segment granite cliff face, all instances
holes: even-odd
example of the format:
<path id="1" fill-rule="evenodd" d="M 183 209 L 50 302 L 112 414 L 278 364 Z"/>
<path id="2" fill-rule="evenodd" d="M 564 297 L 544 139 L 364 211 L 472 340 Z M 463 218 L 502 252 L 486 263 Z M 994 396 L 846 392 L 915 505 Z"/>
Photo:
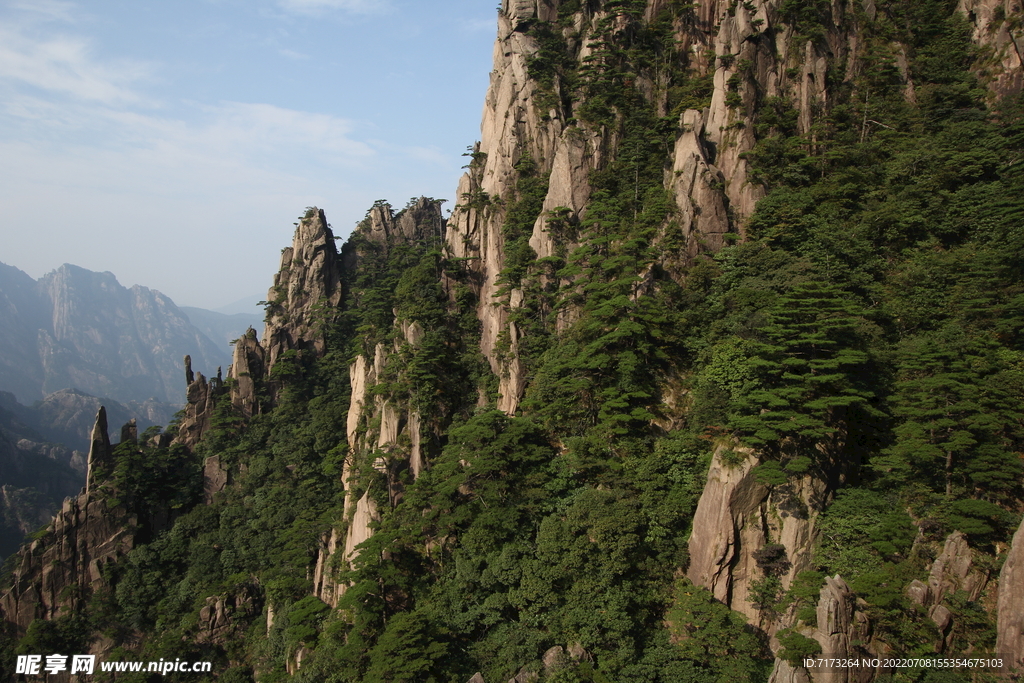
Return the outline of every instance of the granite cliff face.
<path id="1" fill-rule="evenodd" d="M 1021 5 L 1014 0 L 961 0 L 958 4 L 958 10 L 972 26 L 972 40 L 982 48 L 982 56 L 975 70 L 982 80 L 987 83 L 992 93 L 998 96 L 1019 94 L 1024 88 L 1024 28 L 1020 21 Z"/>
<path id="2" fill-rule="evenodd" d="M 266 354 L 268 368 L 272 368 L 283 352 L 305 350 L 321 356 L 324 351 L 324 327 L 341 300 L 340 273 L 335 239 L 322 210 L 311 208 L 295 230 L 292 246 L 283 249 L 280 269 L 268 294 L 268 311 L 263 342 Z"/>
<path id="3" fill-rule="evenodd" d="M 552 101 L 529 74 L 542 47 L 528 29 L 537 22 L 558 22 L 559 2 L 504 2 L 500 15 L 491 83 L 485 102 L 480 144 L 473 150 L 473 165 L 460 182 L 457 194 L 461 202 L 449 221 L 448 245 L 455 257 L 468 258 L 479 277 L 479 314 L 483 327 L 481 346 L 501 384 L 500 408 L 512 414 L 518 405 L 526 383 L 516 349 L 522 330 L 508 320 L 511 310 L 522 305 L 522 292 L 514 290 L 493 307 L 506 257 L 502 228 L 522 174 L 516 167 L 525 158 L 533 160 L 548 189 L 528 244 L 541 259 L 573 247 L 573 239 L 554 234 L 547 226 L 556 208 L 576 221 L 585 219 L 591 194 L 590 173 L 607 166 L 617 153 L 619 140 L 611 128 L 580 126 L 575 117 L 586 101 L 560 102 L 547 110 L 539 103 Z M 721 248 L 728 234 L 740 235 L 763 190 L 759 184 L 751 183 L 748 156 L 754 145 L 755 110 L 760 99 L 786 96 L 800 112 L 799 131 L 809 133 L 812 113 L 828 106 L 824 72 L 829 63 L 847 63 L 846 80 L 856 77 L 856 36 L 851 34 L 853 18 L 837 8 L 825 50 L 810 41 L 801 44 L 793 29 L 780 22 L 778 2 L 736 4 L 722 1 L 699 4 L 694 22 L 676 22 L 676 52 L 695 76 L 713 76 L 713 95 L 707 110 L 685 110 L 679 115 L 677 140 L 666 161 L 665 187 L 674 199 L 684 243 L 683 260 Z M 598 25 L 615 18 L 614 11 L 598 10 L 574 13 L 572 25 L 560 30 L 573 51 L 574 68 L 583 68 L 598 57 Z M 657 74 L 644 74 L 635 86 L 665 114 L 666 93 L 657 87 Z M 672 270 L 681 261 L 674 249 L 659 266 Z M 653 0 L 644 13 L 650 21 L 666 4 Z M 511 337 L 511 353 L 500 352 L 500 336 Z M 572 318 L 571 310 L 562 312 L 565 321 Z"/>
<path id="4" fill-rule="evenodd" d="M 537 165 L 539 176 L 547 180 L 547 191 L 529 243 L 539 259 L 573 247 L 572 238 L 554 234 L 547 226 L 556 208 L 577 221 L 585 219 L 591 194 L 590 174 L 615 158 L 619 141 L 610 128 L 579 125 L 576 117 L 587 101 L 577 98 L 569 105 L 560 89 L 568 86 L 555 78 L 553 99 L 530 73 L 543 48 L 529 28 L 539 22 L 554 23 L 573 53 L 573 68 L 583 68 L 598 57 L 597 25 L 616 14 L 600 8 L 573 13 L 571 24 L 559 21 L 562 3 L 545 0 L 504 0 L 499 15 L 491 82 L 485 101 L 480 143 L 473 149 L 471 169 L 460 181 L 457 193 L 460 203 L 449 220 L 448 244 L 453 256 L 468 259 L 478 276 L 478 314 L 483 326 L 481 346 L 501 384 L 501 409 L 514 413 L 526 384 L 516 348 L 522 332 L 509 318 L 511 310 L 523 305 L 522 292 L 515 290 L 499 298 L 499 277 L 506 264 L 506 240 L 501 232 L 522 174 L 516 167 L 526 157 Z M 695 77 L 712 77 L 713 94 L 706 110 L 684 110 L 679 116 L 677 141 L 667 157 L 665 186 L 674 200 L 686 258 L 720 249 L 729 235 L 743 235 L 745 222 L 764 193 L 761 185 L 751 181 L 750 161 L 761 102 L 785 98 L 798 113 L 797 130 L 814 141 L 813 122 L 829 110 L 837 92 L 862 75 L 864 42 L 859 33 L 857 13 L 876 14 L 875 3 L 865 3 L 863 9 L 833 3 L 826 11 L 822 40 L 810 40 L 784 21 L 781 1 L 738 3 L 713 0 L 697 4 L 693 20 L 675 22 L 676 53 Z M 960 8 L 974 27 L 974 39 L 989 54 L 983 70 L 994 98 L 1020 92 L 1022 36 L 1014 0 L 963 1 Z M 664 115 L 668 97 L 655 74 L 642 74 L 635 85 Z M 894 58 L 908 100 L 916 98 L 903 49 L 894 44 Z M 649 21 L 668 5 L 662 0 L 650 0 L 643 16 Z M 659 265 L 671 270 L 680 257 L 674 252 Z M 511 353 L 500 350 L 502 335 L 511 337 Z"/>
<path id="5" fill-rule="evenodd" d="M 427 436 L 419 410 L 409 398 L 397 399 L 380 390 L 389 382 L 403 381 L 408 362 L 417 355 L 424 336 L 423 326 L 394 312 L 388 342 L 379 342 L 357 356 L 348 368 L 351 391 L 346 422 L 350 457 L 346 458 L 342 480 L 347 482 L 343 517 L 323 539 L 314 570 L 314 594 L 329 605 L 336 606 L 347 585 L 338 579 L 338 573 L 348 568 L 357 555 L 357 546 L 372 536 L 372 524 L 378 520 L 377 499 L 383 497 L 393 504 L 403 495 L 402 472 L 409 470 L 414 481 L 429 465 L 423 442 Z M 357 230 L 344 257 L 345 272 L 351 274 L 374 255 L 386 257 L 389 252 L 404 245 L 440 243 L 444 240 L 446 227 L 438 202 L 421 197 L 396 214 L 387 203 L 374 204 Z M 384 474 L 384 491 L 368 489 L 357 495 L 352 492 L 353 472 L 359 462 L 371 462 L 372 468 Z"/>
<path id="6" fill-rule="evenodd" d="M 286 352 L 297 358 L 304 355 L 310 360 L 322 356 L 325 350 L 325 329 L 340 304 L 342 294 L 341 266 L 334 236 L 323 211 L 315 208 L 309 209 L 296 228 L 291 246 L 283 249 L 280 268 L 268 293 L 266 322 L 262 340 L 257 339 L 256 331 L 251 328 L 237 340 L 228 374 L 231 383 L 230 398 L 232 405 L 244 415 L 248 416 L 261 411 L 264 401 L 272 401 L 276 390 L 271 378 L 274 365 Z"/>
<path id="7" fill-rule="evenodd" d="M 185 358 L 186 400 L 185 413 L 175 441 L 193 448 L 210 427 L 213 412 L 219 400 L 227 400 L 241 417 L 251 417 L 272 405 L 278 389 L 272 375 L 275 364 L 284 357 L 309 362 L 323 355 L 325 348 L 325 329 L 339 306 L 342 294 L 340 262 L 334 236 L 322 210 L 310 208 L 295 230 L 292 245 L 282 250 L 281 265 L 268 294 L 265 327 L 262 341 L 251 327 L 235 341 L 232 362 L 228 369 L 228 394 L 221 399 L 223 385 L 221 367 L 217 366 L 217 376 L 209 379 L 200 371 L 193 371 L 191 355 Z M 218 468 L 212 467 L 211 476 L 219 480 Z"/>
<path id="8" fill-rule="evenodd" d="M 752 158 L 760 131 L 774 127 L 770 103 L 785 109 L 802 147 L 815 149 L 824 115 L 856 89 L 870 49 L 886 53 L 890 83 L 901 103 L 920 98 L 904 45 L 886 38 L 883 44 L 861 29 L 886 8 L 872 2 L 820 4 L 813 37 L 800 30 L 782 0 L 740 3 L 715 0 L 684 8 L 666 1 L 558 3 L 556 0 L 503 0 L 480 140 L 460 181 L 459 204 L 446 224 L 435 201 L 421 198 L 397 214 L 385 202 L 374 205 L 341 254 L 322 210 L 310 208 L 283 254 L 269 297 L 262 340 L 251 327 L 236 343 L 227 382 L 185 366 L 188 402 L 176 439 L 190 449 L 201 443 L 217 410 L 260 421 L 276 406 L 296 408 L 287 380 L 321 359 L 337 370 L 350 392 L 332 394 L 331 428 L 344 421 L 344 436 L 321 425 L 287 443 L 292 450 L 277 463 L 274 442 L 262 454 L 260 476 L 274 476 L 283 487 L 320 451 L 337 459 L 323 465 L 319 482 L 340 498 L 315 521 L 296 516 L 295 535 L 309 535 L 291 558 L 303 578 L 274 593 L 252 577 L 199 601 L 196 640 L 204 645 L 238 637 L 248 621 L 269 634 L 294 626 L 287 611 L 302 602 L 307 617 L 318 609 L 346 607 L 338 622 L 343 630 L 358 620 L 356 602 L 373 601 L 383 622 L 402 625 L 392 641 L 444 639 L 399 615 L 432 587 L 415 572 L 441 572 L 445 545 L 475 520 L 457 505 L 474 501 L 474 453 L 460 452 L 400 533 L 402 547 L 376 546 L 388 535 L 373 536 L 419 485 L 442 471 L 437 459 L 463 445 L 449 441 L 444 391 L 416 396 L 416 364 L 430 346 L 437 357 L 469 359 L 466 349 L 372 290 L 359 275 L 393 265 L 387 257 L 410 249 L 439 246 L 434 259 L 402 266 L 438 278 L 446 315 L 469 301 L 475 315 L 452 325 L 472 337 L 492 375 L 458 388 L 466 424 L 482 416 L 544 418 L 527 350 L 543 334 L 575 332 L 588 291 L 578 269 L 550 267 L 583 243 L 608 192 L 598 187 L 617 159 L 635 153 L 616 113 L 601 113 L 600 91 L 586 79 L 613 66 L 606 48 L 612 43 L 630 46 L 659 21 L 669 62 L 708 91 L 699 97 L 669 93 L 670 78 L 656 63 L 637 66 L 621 86 L 639 96 L 667 130 L 654 196 L 671 206 L 661 224 L 646 227 L 654 256 L 621 278 L 629 283 L 617 306 L 659 294 L 659 288 L 688 286 L 690 267 L 733 241 L 744 240 L 763 186 L 755 181 Z M 737 633 L 756 633 L 775 657 L 772 683 L 867 683 L 885 672 L 864 670 L 805 671 L 786 652 L 794 643 L 823 657 L 880 657 L 892 651 L 881 632 L 887 624 L 855 587 L 859 576 L 819 575 L 803 589 L 803 610 L 781 598 L 818 566 L 829 507 L 856 476 L 865 446 L 839 426 L 799 453 L 785 453 L 791 465 L 800 456 L 807 462 L 784 475 L 774 451 L 741 446 L 728 430 L 714 424 L 698 437 L 713 444 L 708 475 L 671 501 L 677 508 L 696 500 L 691 534 L 661 527 L 638 512 L 643 504 L 615 490 L 650 453 L 641 451 L 685 423 L 695 406 L 680 364 L 667 363 L 658 380 L 663 386 L 643 394 L 652 404 L 619 422 L 642 422 L 652 439 L 614 449 L 615 429 L 581 446 L 566 434 L 594 427 L 555 421 L 538 447 L 556 473 L 536 474 L 532 505 L 540 510 L 557 488 L 569 491 L 557 509 L 527 522 L 514 547 L 487 546 L 507 530 L 498 518 L 474 542 L 493 553 L 455 556 L 457 580 L 447 585 L 448 592 L 500 587 L 478 604 L 482 623 L 541 623 L 565 593 L 556 584 L 547 594 L 536 575 L 523 580 L 526 565 L 538 575 L 561 560 L 555 538 L 578 555 L 610 547 L 614 556 L 652 558 L 643 549 L 679 532 L 664 589 L 673 576 L 708 590 L 746 624 Z M 998 650 L 1024 665 L 1022 542 L 1018 531 L 995 586 L 993 558 L 1001 551 L 973 547 L 965 534 L 928 531 L 937 522 L 913 516 L 897 532 L 908 536 L 905 547 L 881 550 L 909 566 L 906 585 L 884 586 L 926 648 L 957 655 L 965 631 L 985 606 L 998 606 Z M 76 583 L 94 588 L 100 575 L 93 567 L 116 557 L 134 544 L 123 509 L 103 510 L 92 491 L 66 504 L 46 539 L 23 552 L 15 589 L 0 602 L 19 627 L 67 608 L 54 597 L 58 587 Z M 991 1 L 962 2 L 961 9 L 984 53 L 978 65 L 993 98 L 1020 90 L 1017 5 Z M 204 501 L 215 506 L 235 491 L 244 514 L 255 507 L 244 463 L 210 456 L 204 464 Z M 521 666 L 512 681 L 537 680 L 566 666 L 589 670 L 594 658 L 578 644 L 539 647 L 540 660 Z M 493 469 L 484 473 L 504 496 L 503 482 L 527 456 L 514 448 L 488 455 Z M 372 309 L 374 316 L 333 349 L 327 329 L 336 316 Z M 281 654 L 289 675 L 316 661 L 316 648 L 299 638 Z M 369 560 L 391 563 L 400 580 L 378 575 L 361 586 L 357 601 L 349 583 Z M 90 464 L 103 466 L 110 448 L 104 428 L 94 435 Z M 626 335 L 635 319 L 593 323 L 603 336 Z M 536 304 L 548 285 L 569 295 L 556 308 Z M 588 372 L 609 373 L 614 361 L 571 367 L 571 381 Z M 579 626 L 602 648 L 603 618 Z M 635 568 L 627 560 L 614 564 L 614 588 Z M 665 598 L 653 599 L 648 624 L 661 623 Z M 552 317 L 546 333 L 525 318 L 537 311 Z M 875 125 L 866 115 L 856 132 L 863 142 Z M 663 344 L 680 358 L 705 350 Z M 471 599 L 450 598 L 459 620 Z M 587 468 L 606 466 L 605 479 L 587 479 Z M 631 523 L 647 533 L 616 535 Z M 675 483 L 694 475 L 672 470 Z"/>
<path id="9" fill-rule="evenodd" d="M 513 320 L 513 310 L 524 305 L 524 293 L 500 282 L 508 261 L 505 227 L 523 177 L 521 160 L 532 161 L 548 189 L 528 243 L 537 257 L 547 258 L 575 247 L 571 232 L 550 230 L 555 215 L 585 222 L 593 191 L 590 178 L 619 153 L 619 141 L 611 127 L 584 126 L 576 120 L 587 101 L 564 96 L 571 85 L 558 74 L 545 86 L 535 77 L 546 48 L 530 28 L 547 23 L 569 47 L 571 68 L 582 68 L 600 57 L 597 25 L 611 17 L 613 34 L 627 25 L 625 18 L 615 24 L 615 12 L 591 4 L 567 17 L 557 1 L 504 0 L 500 9 L 491 83 L 485 102 L 480 143 L 472 150 L 472 164 L 458 186 L 459 205 L 449 221 L 448 249 L 475 271 L 482 348 L 500 382 L 498 407 L 515 414 L 529 381 L 518 355 L 524 332 Z M 710 77 L 714 93 L 704 110 L 686 109 L 679 114 L 677 139 L 666 160 L 665 188 L 673 198 L 685 248 L 669 253 L 655 266 L 675 274 L 679 265 L 745 234 L 745 226 L 764 190 L 751 177 L 750 158 L 765 100 L 787 101 L 797 113 L 795 127 L 814 145 L 815 123 L 838 101 L 837 93 L 861 77 L 868 40 L 860 32 L 860 21 L 885 10 L 870 3 L 825 6 L 822 36 L 811 40 L 784 18 L 785 8 L 777 0 L 743 3 L 710 1 L 697 4 L 694 18 L 674 23 L 676 52 L 695 76 Z M 785 589 L 799 572 L 811 568 L 818 537 L 815 520 L 844 481 L 843 471 L 813 472 L 776 491 L 759 483 L 752 472 L 760 458 L 748 451 L 738 464 L 727 465 L 716 455 L 693 523 L 688 576 L 770 635 L 796 625 L 792 613 L 766 623 L 750 600 L 751 583 L 760 576 L 753 554 L 770 542 L 783 545 L 791 566 L 781 581 Z M 960 2 L 960 11 L 973 28 L 973 39 L 983 52 L 976 68 L 994 99 L 1021 92 L 1021 35 L 1019 2 L 987 0 Z M 807 631 L 827 652 L 840 657 L 860 651 L 849 643 L 868 643 L 866 616 L 854 612 L 852 592 L 838 576 L 822 588 L 818 631 Z M 946 556 L 971 557 L 962 537 L 936 561 L 931 573 L 959 586 L 966 581 L 973 600 L 979 597 L 988 577 L 938 567 Z M 915 84 L 907 66 L 906 47 L 889 45 L 905 99 L 916 102 Z M 656 73 L 638 75 L 634 85 L 665 115 L 667 98 Z M 941 633 L 949 633 L 952 621 L 941 600 L 953 590 L 945 589 L 923 601 Z M 1016 652 L 1020 630 L 1008 615 L 1000 620 L 1000 638 L 1006 652 Z M 774 680 L 809 680 L 779 659 Z M 1015 590 L 1004 577 L 1000 596 L 1003 612 L 1010 611 Z M 667 3 L 650 0 L 643 16 L 651 21 Z M 559 330 L 574 318 L 571 309 L 561 310 Z M 1010 578 L 1016 565 L 1010 562 L 1003 575 Z M 814 680 L 848 680 L 815 674 Z"/>
<path id="10" fill-rule="evenodd" d="M 1009 659 L 1009 668 L 1024 669 L 1024 588 L 1024 530 L 1024 525 L 1021 525 L 1015 534 L 998 579 L 997 607 L 998 621 L 998 634 L 996 651 Z"/>

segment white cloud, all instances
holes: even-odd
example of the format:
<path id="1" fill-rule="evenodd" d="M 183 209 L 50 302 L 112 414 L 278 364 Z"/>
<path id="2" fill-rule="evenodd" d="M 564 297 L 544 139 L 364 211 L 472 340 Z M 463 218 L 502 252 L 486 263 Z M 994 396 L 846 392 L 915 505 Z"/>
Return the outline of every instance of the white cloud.
<path id="1" fill-rule="evenodd" d="M 111 104 L 130 103 L 141 103 L 144 99 L 131 88 L 133 84 L 149 74 L 149 68 L 141 62 L 121 61 L 101 63 L 93 58 L 88 42 L 78 37 L 56 36 L 43 40 L 33 40 L 5 27 L 0 27 L 0 82 L 7 82 L 57 93 L 79 99 Z"/>
<path id="2" fill-rule="evenodd" d="M 228 102 L 208 109 L 214 119 L 201 134 L 213 144 L 233 146 L 237 149 L 270 151 L 299 150 L 320 156 L 327 152 L 344 160 L 364 159 L 373 156 L 373 150 L 369 145 L 352 139 L 353 123 L 347 120 L 324 114 L 306 112 L 269 105 Z"/>
<path id="3" fill-rule="evenodd" d="M 310 55 L 298 52 L 288 49 L 280 49 L 279 54 L 290 59 L 295 60 L 306 60 L 310 59 Z"/>
<path id="4" fill-rule="evenodd" d="M 72 22 L 75 20 L 72 11 L 75 7 L 74 3 L 57 0 L 33 0 L 29 1 L 19 0 L 8 4 L 8 8 L 28 14 L 27 19 L 33 20 Z"/>
<path id="5" fill-rule="evenodd" d="M 376 14 L 385 13 L 391 10 L 390 0 L 279 0 L 278 4 L 283 10 L 303 14 L 318 14 L 328 11 L 338 10 L 354 14 Z"/>

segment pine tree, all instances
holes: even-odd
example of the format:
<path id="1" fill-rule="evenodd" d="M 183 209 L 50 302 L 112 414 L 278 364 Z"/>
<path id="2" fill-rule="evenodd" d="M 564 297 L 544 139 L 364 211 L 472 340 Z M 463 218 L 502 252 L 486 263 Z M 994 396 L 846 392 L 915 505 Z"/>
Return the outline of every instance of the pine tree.
<path id="1" fill-rule="evenodd" d="M 893 412 L 900 421 L 894 430 L 896 441 L 874 464 L 892 482 L 924 481 L 951 498 L 958 487 L 965 488 L 972 497 L 983 495 L 998 498 L 1016 489 L 1022 467 L 1012 448 L 1019 443 L 1021 422 L 1014 397 L 1006 382 L 994 348 L 969 339 L 951 340 L 935 335 L 924 335 L 906 341 L 902 349 Z"/>
<path id="2" fill-rule="evenodd" d="M 870 358 L 864 349 L 865 333 L 869 325 L 862 312 L 838 287 L 817 280 L 797 285 L 779 299 L 770 311 L 769 322 L 762 330 L 751 365 L 761 374 L 761 388 L 734 399 L 731 427 L 745 441 L 776 457 L 813 454 L 815 446 L 833 439 L 853 412 L 868 417 L 879 414 L 871 404 L 874 394 L 871 389 Z"/>

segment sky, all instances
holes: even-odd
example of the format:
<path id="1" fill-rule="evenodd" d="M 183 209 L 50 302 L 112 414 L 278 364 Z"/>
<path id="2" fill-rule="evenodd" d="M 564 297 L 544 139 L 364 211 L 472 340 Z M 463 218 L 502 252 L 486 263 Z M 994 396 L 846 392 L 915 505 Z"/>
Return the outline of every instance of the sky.
<path id="1" fill-rule="evenodd" d="M 309 205 L 321 207 L 337 235 L 347 236 L 376 199 L 387 199 L 397 210 L 418 195 L 453 200 L 467 147 L 477 141 L 496 25 L 494 0 L 0 0 L 0 260 L 37 278 L 65 263 L 115 274 L 123 286 L 138 284 L 159 290 L 181 305 L 215 309 L 253 295 L 263 298 L 278 267 L 281 249 L 291 243 L 293 224 Z"/>

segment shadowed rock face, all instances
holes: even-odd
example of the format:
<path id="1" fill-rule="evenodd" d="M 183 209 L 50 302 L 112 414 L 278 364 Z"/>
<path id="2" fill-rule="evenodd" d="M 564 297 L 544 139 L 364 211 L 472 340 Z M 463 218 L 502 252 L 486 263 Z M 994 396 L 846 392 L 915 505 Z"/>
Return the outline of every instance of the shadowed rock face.
<path id="1" fill-rule="evenodd" d="M 1014 534 L 1012 544 L 999 576 L 997 600 L 997 637 L 996 652 L 1010 660 L 1010 666 L 1019 669 L 1024 669 L 1024 523 Z"/>
<path id="2" fill-rule="evenodd" d="M 55 443 L 51 443 L 18 415 L 8 410 L 6 404 L 0 404 L 0 512 L 0 557 L 5 557 L 15 552 L 26 534 L 36 531 L 50 520 L 64 498 L 79 493 L 85 478 L 85 454 Z"/>
<path id="3" fill-rule="evenodd" d="M 169 403 L 181 404 L 180 358 L 188 352 L 209 367 L 227 362 L 226 353 L 199 331 L 168 297 L 154 290 L 136 285 L 128 289 L 119 284 L 112 273 L 97 273 L 67 264 L 35 281 L 11 266 L 0 267 L 0 387 L 13 392 L 27 404 L 55 391 L 70 388 L 124 402 L 150 398 Z"/>
<path id="4" fill-rule="evenodd" d="M 11 588 L 0 597 L 0 613 L 6 625 L 22 635 L 34 619 L 54 619 L 73 611 L 105 583 L 102 570 L 104 565 L 114 561 L 134 546 L 138 520 L 123 507 L 97 495 L 97 489 L 105 472 L 113 465 L 105 408 L 101 407 L 97 413 L 88 463 L 87 489 L 75 498 L 67 498 L 43 534 L 18 553 L 13 572 Z M 129 423 L 124 430 L 129 436 L 133 426 Z"/>
<path id="5" fill-rule="evenodd" d="M 7 556 L 17 550 L 25 535 L 35 531 L 48 522 L 60 508 L 64 498 L 78 494 L 86 480 L 87 454 L 93 439 L 97 413 L 101 406 L 106 406 L 108 426 L 134 422 L 136 431 L 169 422 L 178 407 L 153 401 L 125 405 L 108 399 L 101 399 L 73 389 L 55 392 L 32 406 L 22 406 L 9 392 L 0 392 L 0 484 L 3 488 L 0 504 L 0 556 Z"/>

